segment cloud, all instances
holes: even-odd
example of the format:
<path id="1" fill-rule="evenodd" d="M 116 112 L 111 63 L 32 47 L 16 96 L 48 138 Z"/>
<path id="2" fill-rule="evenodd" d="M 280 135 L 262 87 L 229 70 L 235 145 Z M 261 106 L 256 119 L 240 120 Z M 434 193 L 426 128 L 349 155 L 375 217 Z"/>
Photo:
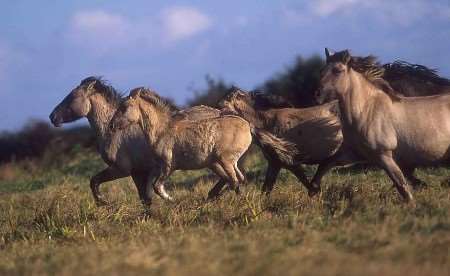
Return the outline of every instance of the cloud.
<path id="1" fill-rule="evenodd" d="M 132 24 L 125 18 L 119 15 L 99 10 L 92 11 L 82 11 L 75 13 L 71 20 L 70 29 L 68 34 L 71 41 L 77 45 L 100 54 L 106 53 L 112 50 L 120 49 L 126 45 L 130 38 L 130 33 L 133 28 Z"/>
<path id="2" fill-rule="evenodd" d="M 368 0 L 318 0 L 309 2 L 296 9 L 283 9 L 284 20 L 291 23 L 295 23 L 299 24 L 319 18 L 344 17 L 352 17 L 359 16 L 365 19 L 373 19 L 383 24 L 398 24 L 402 26 L 409 26 L 417 21 L 429 18 L 435 18 L 443 20 L 450 20 L 450 9 L 448 5 L 440 2 L 433 2 L 426 0 L 380 0 L 376 1 Z"/>
<path id="3" fill-rule="evenodd" d="M 212 20 L 208 16 L 196 9 L 191 7 L 181 7 L 177 6 L 163 10 L 156 15 L 138 19 L 133 19 L 113 13 L 101 10 L 96 10 L 80 11 L 74 14 L 70 22 L 70 27 L 68 33 L 69 40 L 77 46 L 88 50 L 97 55 L 103 55 L 125 49 L 134 49 L 133 47 L 163 46 L 168 43 L 173 44 L 182 40 L 186 40 L 210 28 L 212 24 Z"/>
<path id="4" fill-rule="evenodd" d="M 362 3 L 366 1 L 360 0 L 317 0 L 319 1 L 314 1 L 314 3 L 311 8 L 313 12 L 317 15 L 322 16 L 328 16 L 334 13 L 339 12 L 346 9 L 346 8 L 356 4 L 364 4 Z"/>
<path id="5" fill-rule="evenodd" d="M 179 6 L 175 7 L 172 7 L 163 11 L 162 16 L 162 21 L 165 38 L 169 41 L 176 41 L 186 39 L 209 29 L 212 25 L 212 20 L 205 14 L 196 9 L 191 7 L 186 7 Z"/>

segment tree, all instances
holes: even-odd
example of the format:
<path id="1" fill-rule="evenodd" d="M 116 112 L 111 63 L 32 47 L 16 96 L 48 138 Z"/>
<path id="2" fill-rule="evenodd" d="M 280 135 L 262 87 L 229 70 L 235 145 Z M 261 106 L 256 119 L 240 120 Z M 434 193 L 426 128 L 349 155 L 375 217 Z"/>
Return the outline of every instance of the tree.
<path id="1" fill-rule="evenodd" d="M 232 85 L 227 83 L 220 78 L 216 80 L 211 77 L 208 74 L 205 78 L 207 84 L 207 88 L 203 91 L 199 90 L 194 90 L 194 97 L 187 101 L 188 106 L 203 105 L 207 105 L 213 107 L 217 107 L 217 103 L 228 93 L 232 86 Z"/>
<path id="2" fill-rule="evenodd" d="M 320 71 L 326 63 L 318 56 L 313 56 L 307 59 L 300 57 L 297 58 L 293 66 L 289 67 L 283 72 L 265 82 L 259 89 L 266 93 L 280 95 L 291 101 L 294 106 L 301 107 L 308 107 L 316 104 L 314 97 L 314 93 L 318 88 L 320 77 Z"/>

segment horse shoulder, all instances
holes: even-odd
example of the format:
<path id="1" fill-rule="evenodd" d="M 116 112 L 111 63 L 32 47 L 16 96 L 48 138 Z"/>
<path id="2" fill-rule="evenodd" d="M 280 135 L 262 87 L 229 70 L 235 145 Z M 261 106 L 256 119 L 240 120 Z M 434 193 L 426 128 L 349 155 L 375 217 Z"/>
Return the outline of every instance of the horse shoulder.
<path id="1" fill-rule="evenodd" d="M 396 104 L 384 97 L 380 97 L 373 100 L 369 105 L 364 108 L 365 115 L 365 119 L 360 126 L 360 135 L 364 135 L 368 145 L 374 150 L 394 150 L 397 146 L 397 138 L 395 116 L 396 110 L 394 106 Z"/>

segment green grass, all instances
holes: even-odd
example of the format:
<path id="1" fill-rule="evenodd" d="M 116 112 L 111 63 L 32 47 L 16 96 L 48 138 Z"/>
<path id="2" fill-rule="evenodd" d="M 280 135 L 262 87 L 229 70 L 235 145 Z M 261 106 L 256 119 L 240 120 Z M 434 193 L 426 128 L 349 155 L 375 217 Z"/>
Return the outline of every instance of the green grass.
<path id="1" fill-rule="evenodd" d="M 25 162 L 9 165 L 6 179 L 0 180 L 0 275 L 90 275 L 94 274 L 113 275 L 232 275 L 450 275 L 450 187 L 439 184 L 450 175 L 450 169 L 426 169 L 418 171 L 418 176 L 429 184 L 429 188 L 414 192 L 418 206 L 412 209 L 403 203 L 382 171 L 353 172 L 348 170 L 337 170 L 325 177 L 321 195 L 311 199 L 289 173 L 283 172 L 270 198 L 261 195 L 259 186 L 263 178 L 265 165 L 256 154 L 247 161 L 252 181 L 244 187 L 241 197 L 227 191 L 218 201 L 208 202 L 204 199 L 213 182 L 206 171 L 175 173 L 168 184 L 170 192 L 177 198 L 172 204 L 155 197 L 150 216 L 146 215 L 137 198 L 137 193 L 130 179 L 124 179 L 102 185 L 102 190 L 112 203 L 108 206 L 96 208 L 89 190 L 89 177 L 104 166 L 95 153 L 79 152 L 73 158 L 44 169 L 41 163 Z"/>

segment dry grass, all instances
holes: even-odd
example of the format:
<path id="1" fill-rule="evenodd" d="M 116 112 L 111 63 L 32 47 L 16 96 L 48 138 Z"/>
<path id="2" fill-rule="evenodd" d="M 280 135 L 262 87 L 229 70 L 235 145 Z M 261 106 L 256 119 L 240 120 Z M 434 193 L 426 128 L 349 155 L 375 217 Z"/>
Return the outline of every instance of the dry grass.
<path id="1" fill-rule="evenodd" d="M 415 192 L 417 207 L 412 209 L 402 204 L 385 175 L 377 170 L 365 173 L 335 172 L 326 177 L 321 195 L 313 199 L 307 197 L 304 190 L 288 173 L 284 173 L 270 198 L 263 197 L 254 182 L 261 183 L 262 165 L 257 157 L 250 158 L 254 168 L 250 173 L 255 177 L 240 197 L 229 192 L 216 202 L 208 202 L 204 199 L 213 181 L 199 177 L 201 173 L 176 174 L 172 179 L 171 191 L 177 199 L 173 204 L 155 199 L 150 217 L 144 214 L 131 181 L 126 179 L 104 186 L 102 190 L 112 202 L 109 206 L 98 208 L 94 205 L 89 191 L 87 173 L 81 169 L 86 160 L 67 165 L 73 169 L 39 170 L 28 176 L 23 170 L 21 176 L 0 185 L 0 271 L 0 275 L 125 275 L 180 275 L 184 274 L 211 275 L 450 275 L 450 188 L 439 184 L 450 172 L 444 169 L 422 170 L 418 175 L 429 183 L 429 188 Z M 37 182 L 42 183 L 38 187 L 26 185 L 17 190 L 12 189 L 15 183 Z M 97 165 L 101 164 L 96 157 L 88 156 Z M 22 168 L 15 168 L 15 175 L 20 175 Z M 8 190 L 1 188 L 4 184 L 9 186 Z"/>

